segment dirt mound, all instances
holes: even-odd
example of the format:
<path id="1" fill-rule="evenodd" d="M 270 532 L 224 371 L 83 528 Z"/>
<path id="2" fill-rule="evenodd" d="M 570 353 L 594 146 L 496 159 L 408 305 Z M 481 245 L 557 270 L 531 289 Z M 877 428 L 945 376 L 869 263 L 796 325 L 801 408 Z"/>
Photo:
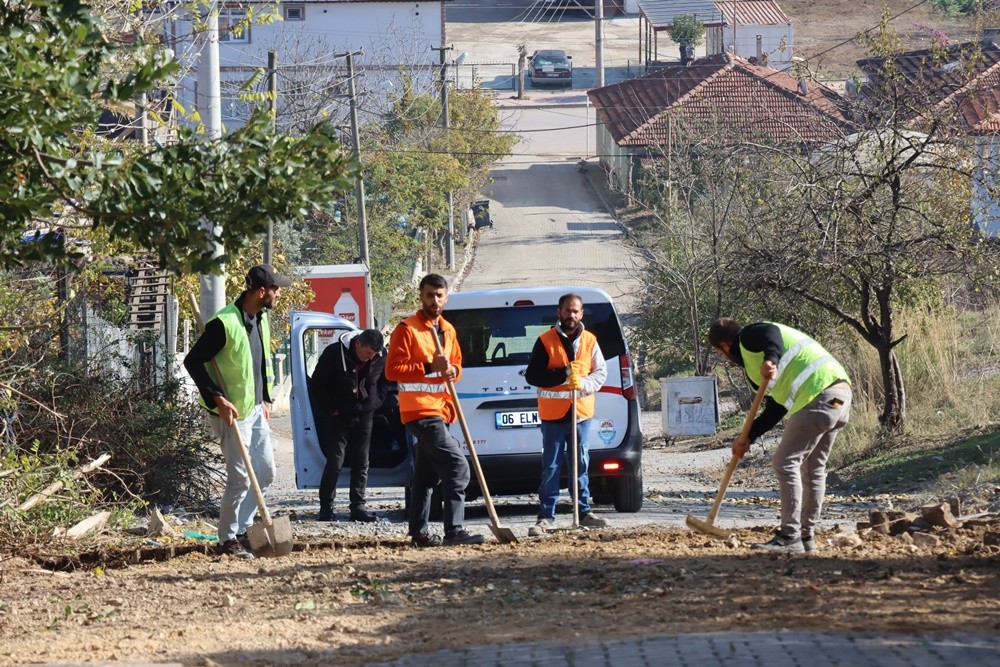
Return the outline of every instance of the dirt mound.
<path id="1" fill-rule="evenodd" d="M 994 633 L 1000 629 L 998 547 L 983 544 L 1000 530 L 1000 516 L 979 517 L 971 526 L 941 530 L 937 544 L 925 546 L 870 530 L 856 541 L 845 539 L 850 531 L 817 535 L 822 550 L 811 556 L 797 557 L 754 552 L 746 545 L 769 538 L 766 529 L 740 530 L 726 543 L 687 530 L 654 528 L 567 533 L 511 545 L 415 550 L 400 541 L 299 551 L 283 559 L 244 562 L 193 553 L 164 562 L 106 570 L 96 567 L 69 573 L 51 573 L 20 559 L 0 563 L 0 664 L 122 659 L 237 664 L 345 664 L 494 642 L 575 639 L 598 632 L 602 638 L 666 632 L 782 629 L 919 633 Z"/>

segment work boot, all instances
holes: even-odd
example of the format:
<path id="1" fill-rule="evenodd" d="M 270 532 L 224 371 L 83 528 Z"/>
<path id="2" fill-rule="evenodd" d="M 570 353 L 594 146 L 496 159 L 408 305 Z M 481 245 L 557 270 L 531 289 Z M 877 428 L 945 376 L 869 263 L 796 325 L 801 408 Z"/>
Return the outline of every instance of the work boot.
<path id="1" fill-rule="evenodd" d="M 236 538 L 239 542 L 247 551 L 251 551 L 251 547 L 249 539 L 246 533 L 241 533 L 236 535 Z"/>
<path id="2" fill-rule="evenodd" d="M 547 532 L 553 528 L 553 520 L 541 517 L 536 520 L 535 525 L 531 526 L 528 531 L 528 536 L 535 537 L 542 536 Z"/>
<path id="3" fill-rule="evenodd" d="M 355 522 L 370 523 L 378 521 L 378 517 L 363 507 L 358 507 L 350 511 L 350 520 Z"/>
<path id="4" fill-rule="evenodd" d="M 460 529 L 451 534 L 444 537 L 443 546 L 470 545 L 476 545 L 483 544 L 485 540 L 484 536 L 480 535 L 472 534 L 463 529 Z"/>
<path id="5" fill-rule="evenodd" d="M 411 545 L 418 548 L 428 548 L 441 546 L 442 542 L 441 538 L 437 535 L 426 533 L 422 533 L 411 538 Z"/>
<path id="6" fill-rule="evenodd" d="M 608 527 L 609 524 L 607 520 L 596 516 L 591 511 L 582 515 L 579 522 L 581 527 L 590 528 L 603 528 Z"/>
<path id="7" fill-rule="evenodd" d="M 753 543 L 749 546 L 753 549 L 765 550 L 778 553 L 797 554 L 801 554 L 805 553 L 805 549 L 802 540 L 798 538 L 791 538 L 779 532 L 776 536 L 767 542 L 761 543 Z"/>
<path id="8" fill-rule="evenodd" d="M 317 517 L 317 521 L 322 522 L 331 522 L 335 521 L 335 517 L 332 505 L 332 503 L 325 503 L 321 502 L 319 513 Z"/>
<path id="9" fill-rule="evenodd" d="M 253 559 L 254 555 L 243 546 L 238 539 L 233 538 L 224 542 L 219 546 L 218 550 L 221 555 L 228 555 L 238 559 L 245 560 Z"/>

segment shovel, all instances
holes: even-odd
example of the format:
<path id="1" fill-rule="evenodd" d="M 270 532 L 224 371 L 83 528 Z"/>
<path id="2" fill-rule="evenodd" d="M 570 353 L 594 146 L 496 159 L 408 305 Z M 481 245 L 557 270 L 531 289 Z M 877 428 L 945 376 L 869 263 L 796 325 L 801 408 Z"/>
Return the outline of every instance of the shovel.
<path id="1" fill-rule="evenodd" d="M 491 521 L 490 528 L 497 540 L 502 543 L 516 543 L 518 540 L 511 529 L 499 525 L 499 521 L 473 442 L 454 384 L 451 380 L 446 380 L 447 387 L 455 406 L 460 425 L 470 453 L 470 457 L 487 509 Z M 436 330 L 433 335 L 438 354 L 444 355 Z"/>
<path id="2" fill-rule="evenodd" d="M 579 488 L 578 455 L 579 447 L 577 425 L 577 389 L 571 389 L 571 445 L 572 467 L 572 483 L 571 487 L 572 491 L 573 513 L 573 528 L 576 529 L 580 527 L 579 518 Z"/>
<path id="3" fill-rule="evenodd" d="M 710 511 L 707 519 L 703 521 L 691 515 L 686 516 L 686 525 L 692 529 L 713 536 L 725 539 L 730 536 L 731 531 L 713 526 L 730 480 L 739 461 L 739 457 L 733 455 L 729 463 Z M 765 380 L 759 387 L 755 396 L 751 407 L 745 419 L 739 439 L 748 438 L 753 421 L 766 393 L 768 384 Z"/>
<path id="4" fill-rule="evenodd" d="M 288 517 L 284 516 L 273 519 L 268 511 L 245 443 L 238 425 L 234 422 L 232 427 L 237 439 L 241 455 L 258 507 L 262 523 L 255 523 L 248 528 L 247 535 L 252 553 L 258 557 L 275 557 L 288 555 L 292 550 L 293 545 L 291 525 Z M 199 307 L 193 294 L 189 294 L 189 298 L 200 334 L 204 329 Z M 213 359 L 211 363 L 217 380 L 224 393 L 226 390 L 216 361 Z"/>

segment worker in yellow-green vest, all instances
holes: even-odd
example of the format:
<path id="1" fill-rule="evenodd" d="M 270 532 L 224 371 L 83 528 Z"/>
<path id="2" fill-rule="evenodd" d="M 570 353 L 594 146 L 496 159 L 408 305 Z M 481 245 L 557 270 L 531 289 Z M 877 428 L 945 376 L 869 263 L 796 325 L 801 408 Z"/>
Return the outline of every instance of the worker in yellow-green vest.
<path id="1" fill-rule="evenodd" d="M 250 483 L 233 425 L 239 428 L 248 449 L 252 465 L 262 492 L 266 490 L 276 475 L 268 422 L 273 395 L 273 376 L 270 345 L 270 325 L 266 310 L 274 307 L 282 288 L 293 284 L 290 279 L 280 275 L 268 264 L 252 267 L 247 274 L 247 289 L 232 303 L 226 306 L 206 323 L 204 332 L 185 357 L 184 364 L 199 390 L 202 403 L 210 412 L 210 422 L 214 433 L 220 440 L 226 463 L 227 479 L 221 502 L 218 528 L 219 548 L 221 553 L 244 559 L 254 558 L 248 548 L 245 535 L 257 510 L 256 498 L 249 491 Z M 221 379 L 215 376 L 212 361 L 217 365 Z"/>
<path id="2" fill-rule="evenodd" d="M 778 479 L 781 509 L 781 526 L 777 535 L 768 542 L 752 544 L 753 548 L 790 553 L 814 552 L 816 548 L 814 536 L 820 517 L 826 482 L 826 466 L 835 438 L 848 422 L 852 396 L 849 378 L 842 365 L 820 344 L 804 333 L 780 324 L 764 322 L 741 326 L 735 320 L 724 318 L 712 323 L 708 335 L 709 343 L 732 363 L 741 367 L 755 390 L 764 382 L 768 383 L 765 408 L 754 421 L 747 439 L 737 438 L 732 445 L 733 456 L 742 457 L 749 451 L 750 444 L 788 416 L 780 442 L 771 460 Z"/>

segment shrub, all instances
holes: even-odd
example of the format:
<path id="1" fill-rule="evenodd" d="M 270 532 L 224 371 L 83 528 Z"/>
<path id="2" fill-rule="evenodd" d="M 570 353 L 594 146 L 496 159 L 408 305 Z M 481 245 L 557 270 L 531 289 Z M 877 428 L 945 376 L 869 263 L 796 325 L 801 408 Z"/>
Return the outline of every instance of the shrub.
<path id="1" fill-rule="evenodd" d="M 696 46 L 700 44 L 705 32 L 705 26 L 693 15 L 679 15 L 674 18 L 668 31 L 671 40 L 678 44 Z"/>

